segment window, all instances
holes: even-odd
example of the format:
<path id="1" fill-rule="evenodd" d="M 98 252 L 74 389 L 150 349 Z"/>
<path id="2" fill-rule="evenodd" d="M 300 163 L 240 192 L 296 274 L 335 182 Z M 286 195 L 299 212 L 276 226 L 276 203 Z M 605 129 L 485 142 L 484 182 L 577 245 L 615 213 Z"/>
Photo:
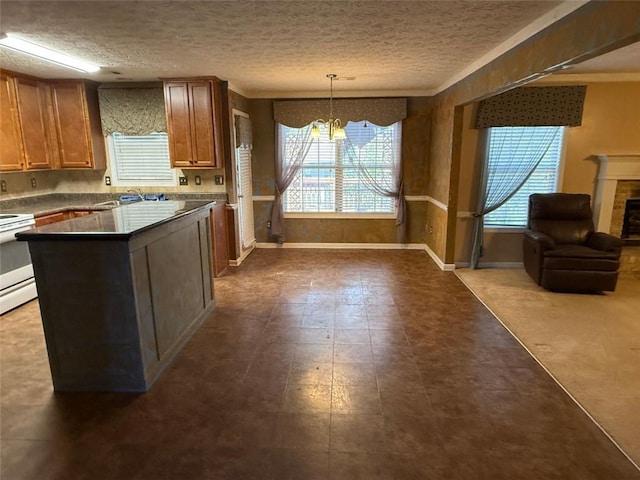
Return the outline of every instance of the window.
<path id="1" fill-rule="evenodd" d="M 329 141 L 327 129 L 321 128 L 321 139 L 314 140 L 303 162 L 302 167 L 283 196 L 284 212 L 309 213 L 323 213 L 327 212 L 371 214 L 376 213 L 393 214 L 395 207 L 395 199 L 374 193 L 364 182 L 363 176 L 368 176 L 372 178 L 385 189 L 391 189 L 394 178 L 394 167 L 400 154 L 400 141 L 401 123 L 382 127 L 366 122 L 349 122 L 345 128 L 348 139 L 343 141 Z M 287 155 L 288 141 L 295 137 L 297 129 L 279 124 L 283 154 Z M 355 159 L 359 159 L 360 167 Z"/>
<path id="2" fill-rule="evenodd" d="M 513 174 L 512 161 L 519 156 L 529 155 L 537 151 L 544 156 L 524 185 L 503 205 L 485 216 L 484 221 L 485 227 L 525 227 L 527 222 L 528 204 L 529 195 L 533 193 L 549 193 L 557 191 L 558 175 L 562 150 L 564 127 L 558 126 L 549 127 L 498 127 L 490 128 L 488 134 L 488 144 L 489 166 L 493 178 L 507 177 Z"/>
<path id="3" fill-rule="evenodd" d="M 176 186 L 177 182 L 175 170 L 171 168 L 169 156 L 168 138 L 166 133 L 153 133 L 146 135 L 124 135 L 116 132 L 108 137 L 109 154 L 112 177 L 112 184 L 118 186 Z"/>

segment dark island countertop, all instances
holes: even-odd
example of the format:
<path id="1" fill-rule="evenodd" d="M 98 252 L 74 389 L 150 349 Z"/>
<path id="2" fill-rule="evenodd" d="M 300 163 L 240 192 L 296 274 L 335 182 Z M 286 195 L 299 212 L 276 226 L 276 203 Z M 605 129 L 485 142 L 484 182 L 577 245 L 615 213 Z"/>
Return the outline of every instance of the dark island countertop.
<path id="1" fill-rule="evenodd" d="M 17 239 L 23 241 L 54 240 L 125 240 L 150 229 L 206 207 L 211 208 L 217 202 L 204 200 L 197 201 L 193 200 L 184 201 L 169 200 L 165 201 L 140 201 L 96 212 L 92 214 L 38 227 L 16 234 Z"/>

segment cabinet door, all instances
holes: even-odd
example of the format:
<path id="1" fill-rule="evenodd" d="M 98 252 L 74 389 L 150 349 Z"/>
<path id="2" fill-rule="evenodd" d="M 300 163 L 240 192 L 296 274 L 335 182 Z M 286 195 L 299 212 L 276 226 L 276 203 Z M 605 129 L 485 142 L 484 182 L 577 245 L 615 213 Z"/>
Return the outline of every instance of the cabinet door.
<path id="1" fill-rule="evenodd" d="M 93 168 L 93 156 L 87 106 L 83 84 L 79 82 L 52 83 L 53 111 L 55 120 L 61 168 Z"/>
<path id="2" fill-rule="evenodd" d="M 214 168 L 224 168 L 224 139 L 229 135 L 228 122 L 225 123 L 225 115 L 228 115 L 228 106 L 225 100 L 226 96 L 223 99 L 222 82 L 216 78 L 212 80 L 213 100 L 213 121 L 214 143 Z"/>
<path id="3" fill-rule="evenodd" d="M 207 81 L 200 82 L 188 82 L 190 109 L 190 118 L 193 158 L 196 167 L 213 167 L 215 163 L 214 142 L 213 105 L 211 82 Z"/>
<path id="4" fill-rule="evenodd" d="M 167 120 L 167 125 L 170 153 L 171 165 L 178 168 L 194 166 L 194 161 L 192 153 L 192 149 L 189 106 L 189 95 L 187 83 L 183 82 L 168 82 L 164 84 L 165 101 L 165 105 Z"/>
<path id="5" fill-rule="evenodd" d="M 17 77 L 16 82 L 16 93 L 19 117 L 23 140 L 26 169 L 51 169 L 51 154 L 47 116 L 46 93 L 47 85 L 39 81 Z"/>
<path id="6" fill-rule="evenodd" d="M 81 217 L 94 213 L 93 211 L 89 210 L 74 210 L 70 212 L 70 218 L 76 218 Z"/>
<path id="7" fill-rule="evenodd" d="M 66 212 L 57 212 L 49 215 L 41 216 L 35 218 L 35 226 L 37 227 L 51 224 L 63 221 L 69 218 Z"/>
<path id="8" fill-rule="evenodd" d="M 0 80 L 0 170 L 5 171 L 18 171 L 23 169 L 23 157 L 21 133 L 19 127 L 16 101 L 15 94 L 15 86 L 13 78 L 1 72 Z"/>

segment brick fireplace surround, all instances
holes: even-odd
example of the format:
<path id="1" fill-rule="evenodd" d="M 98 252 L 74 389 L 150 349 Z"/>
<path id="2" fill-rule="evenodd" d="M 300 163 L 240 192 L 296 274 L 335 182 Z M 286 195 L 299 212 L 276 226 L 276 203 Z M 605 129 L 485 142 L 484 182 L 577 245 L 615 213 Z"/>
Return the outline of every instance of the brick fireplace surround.
<path id="1" fill-rule="evenodd" d="M 626 198 L 640 197 L 640 155 L 611 155 L 599 154 L 594 157 L 599 166 L 598 171 L 594 201 L 594 222 L 597 230 L 610 233 L 620 238 L 622 228 Z M 626 277 L 640 278 L 640 246 L 625 246 L 622 253 L 620 275 Z"/>

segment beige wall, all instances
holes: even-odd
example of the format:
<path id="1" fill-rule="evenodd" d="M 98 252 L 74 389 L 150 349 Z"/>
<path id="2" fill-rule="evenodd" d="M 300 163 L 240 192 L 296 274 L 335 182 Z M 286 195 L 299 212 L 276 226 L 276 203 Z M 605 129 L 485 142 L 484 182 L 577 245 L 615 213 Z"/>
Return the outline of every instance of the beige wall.
<path id="1" fill-rule="evenodd" d="M 396 243 L 395 219 L 309 219 L 287 218 L 285 222 L 285 241 L 293 243 Z M 403 121 L 402 144 L 403 169 L 405 184 L 405 195 L 412 196 L 424 195 L 426 191 L 428 145 L 430 140 L 431 98 L 425 97 L 410 97 L 407 103 L 407 118 Z M 273 118 L 273 99 L 251 99 L 249 111 L 253 123 L 254 141 L 252 167 L 254 195 L 273 197 L 275 191 L 274 170 L 275 140 L 275 124 Z M 407 202 L 407 243 L 425 243 L 425 233 L 427 202 L 423 200 Z M 266 224 L 270 216 L 272 201 L 257 200 L 253 203 L 257 242 L 269 242 Z"/>
<path id="2" fill-rule="evenodd" d="M 109 167 L 105 170 L 95 171 L 64 170 L 29 172 L 8 172 L 0 175 L 7 185 L 7 192 L 1 194 L 0 199 L 7 199 L 51 193 L 109 193 L 117 195 L 135 187 L 123 187 L 105 186 L 104 177 L 111 175 Z M 225 185 L 215 185 L 214 176 L 224 174 L 223 169 L 207 170 L 178 170 L 178 176 L 188 176 L 189 185 L 172 187 L 140 187 L 146 193 L 225 193 Z M 200 175 L 202 183 L 200 186 L 195 185 L 194 177 Z M 31 184 L 31 178 L 35 178 L 37 187 L 33 188 Z"/>
<path id="3" fill-rule="evenodd" d="M 590 2 L 488 64 L 438 95 L 434 98 L 432 138 L 429 156 L 428 181 L 427 194 L 448 206 L 446 215 L 439 208 L 427 213 L 427 226 L 432 225 L 438 235 L 427 237 L 427 245 L 447 264 L 455 261 L 456 241 L 458 186 L 458 172 L 462 172 L 461 165 L 461 146 L 463 125 L 461 107 L 521 84 L 533 75 L 546 72 L 559 65 L 577 63 L 640 40 L 637 23 L 640 6 L 638 2 L 609 1 L 605 2 Z"/>
<path id="4" fill-rule="evenodd" d="M 595 180 L 597 173 L 597 165 L 590 156 L 599 153 L 615 155 L 640 154 L 640 82 L 621 82 L 619 83 L 596 83 L 588 84 L 583 114 L 583 121 L 580 127 L 567 129 L 566 140 L 567 146 L 562 191 L 574 193 L 588 193 L 594 196 Z"/>
<path id="5" fill-rule="evenodd" d="M 559 191 L 573 193 L 587 193 L 593 196 L 597 171 L 597 165 L 591 156 L 598 153 L 613 154 L 640 154 L 640 82 L 611 82 L 607 83 L 587 83 L 582 126 L 567 128 L 565 136 L 565 154 L 563 162 L 563 176 Z M 473 220 L 463 213 L 475 210 L 475 199 L 477 195 L 480 171 L 479 131 L 473 128 L 476 104 L 464 107 L 463 133 L 461 144 L 460 180 L 458 186 L 458 215 L 456 228 L 455 263 L 470 261 L 471 235 Z M 522 262 L 521 250 L 522 233 L 488 230 L 484 238 L 484 255 L 480 262 Z"/>

